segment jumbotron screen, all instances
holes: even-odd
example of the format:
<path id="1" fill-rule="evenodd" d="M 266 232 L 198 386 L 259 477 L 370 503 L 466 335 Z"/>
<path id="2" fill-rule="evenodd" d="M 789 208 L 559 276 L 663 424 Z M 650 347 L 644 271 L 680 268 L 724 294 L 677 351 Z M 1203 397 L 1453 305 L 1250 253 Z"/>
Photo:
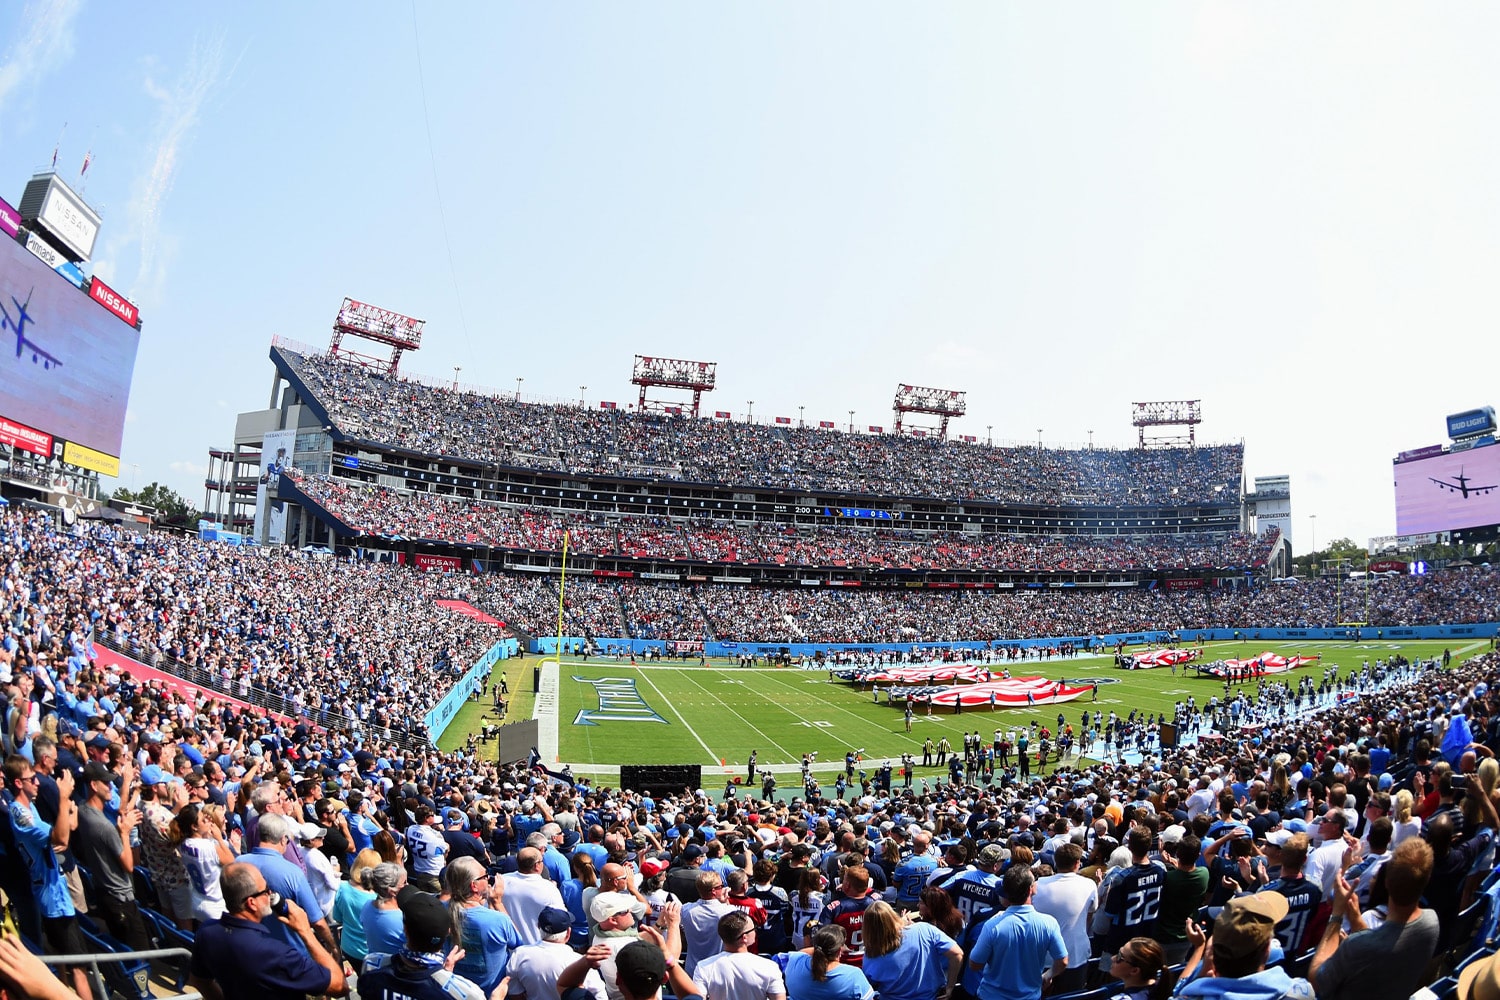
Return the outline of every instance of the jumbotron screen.
<path id="1" fill-rule="evenodd" d="M 1439 532 L 1500 524 L 1500 445 L 1492 445 L 1393 464 L 1397 535 Z"/>
<path id="2" fill-rule="evenodd" d="M 0 238 L 0 418 L 115 458 L 121 454 L 124 419 L 141 334 L 12 239 Z"/>

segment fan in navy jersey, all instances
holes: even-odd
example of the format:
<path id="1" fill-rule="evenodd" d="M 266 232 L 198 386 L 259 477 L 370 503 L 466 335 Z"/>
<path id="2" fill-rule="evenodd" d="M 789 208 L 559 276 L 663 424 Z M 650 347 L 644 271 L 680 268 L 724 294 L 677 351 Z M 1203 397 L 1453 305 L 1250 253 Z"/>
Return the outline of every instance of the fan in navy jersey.
<path id="1" fill-rule="evenodd" d="M 757 950 L 760 955 L 772 955 L 790 950 L 793 913 L 790 900 L 787 892 L 774 884 L 777 872 L 776 863 L 765 859 L 755 862 L 753 880 L 747 891 L 748 896 L 759 901 L 766 914 L 766 922 L 757 930 Z"/>
<path id="2" fill-rule="evenodd" d="M 844 962 L 857 967 L 862 964 L 864 953 L 863 919 L 868 905 L 881 899 L 878 894 L 870 891 L 870 878 L 868 870 L 862 866 L 851 866 L 844 869 L 841 884 L 841 896 L 826 907 L 820 920 L 824 924 L 836 924 L 845 930 L 847 951 Z"/>
<path id="3" fill-rule="evenodd" d="M 1105 905 L 1105 912 L 1110 916 L 1110 927 L 1105 940 L 1104 952 L 1114 954 L 1130 939 L 1137 936 L 1154 937 L 1160 901 L 1165 882 L 1165 868 L 1149 859 L 1153 836 L 1143 827 L 1131 827 L 1126 838 L 1126 844 L 1132 856 L 1132 864 L 1112 887 Z"/>
<path id="4" fill-rule="evenodd" d="M 976 914 L 997 908 L 1001 905 L 1001 880 L 996 870 L 1008 859 L 1008 852 L 998 844 L 990 844 L 981 849 L 976 858 L 976 867 L 959 872 L 941 886 L 950 896 L 967 923 L 971 923 Z"/>
<path id="5" fill-rule="evenodd" d="M 1288 902 L 1288 914 L 1276 925 L 1275 934 L 1286 954 L 1300 954 L 1307 943 L 1313 941 L 1313 933 L 1321 933 L 1321 928 L 1317 928 L 1322 901 L 1321 887 L 1303 877 L 1309 846 L 1309 839 L 1306 834 L 1298 833 L 1289 838 L 1281 848 L 1282 864 L 1280 877 L 1264 886 L 1263 892 L 1276 892 L 1286 897 Z"/>

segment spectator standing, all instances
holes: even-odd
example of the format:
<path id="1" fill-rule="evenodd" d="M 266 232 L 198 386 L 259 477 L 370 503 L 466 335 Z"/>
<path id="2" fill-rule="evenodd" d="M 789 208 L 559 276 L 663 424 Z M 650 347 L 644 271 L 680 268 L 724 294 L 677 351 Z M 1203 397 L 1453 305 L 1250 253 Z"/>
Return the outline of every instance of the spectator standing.
<path id="1" fill-rule="evenodd" d="M 432 808 L 422 804 L 414 812 L 414 823 L 406 829 L 406 842 L 411 861 L 412 873 L 412 883 L 424 891 L 436 894 L 441 893 L 441 877 L 449 849 L 447 842 L 438 828 L 438 817 Z"/>
<path id="2" fill-rule="evenodd" d="M 303 1000 L 308 995 L 342 996 L 348 992 L 341 962 L 328 952 L 314 933 L 305 911 L 293 899 L 286 899 L 287 915 L 276 917 L 301 941 L 301 949 L 270 933 L 265 919 L 272 914 L 271 890 L 259 868 L 245 863 L 233 863 L 224 871 L 221 889 L 227 911 L 220 921 L 201 927 L 194 942 L 190 982 L 208 1000 Z"/>
<path id="3" fill-rule="evenodd" d="M 842 927 L 832 925 L 818 928 L 811 937 L 807 947 L 788 955 L 785 974 L 788 995 L 799 1000 L 872 1000 L 874 993 L 873 987 L 861 969 L 841 962 L 846 938 Z"/>
<path id="4" fill-rule="evenodd" d="M 543 939 L 537 943 L 519 946 L 511 955 L 509 997 L 515 1000 L 549 1000 L 558 995 L 557 980 L 562 971 L 575 962 L 579 955 L 568 945 L 573 923 L 572 916 L 566 909 L 546 908 L 538 914 L 537 923 Z M 591 968 L 586 975 L 582 987 L 595 1000 L 607 1000 L 606 990 L 597 970 Z"/>
<path id="5" fill-rule="evenodd" d="M 1057 921 L 1068 950 L 1068 968 L 1059 979 L 1055 989 L 1061 992 L 1070 992 L 1083 987 L 1091 952 L 1089 929 L 1097 904 L 1097 881 L 1078 873 L 1084 851 L 1078 844 L 1069 842 L 1054 850 L 1054 867 L 1057 873 L 1037 881 L 1033 904 L 1038 912 L 1052 917 Z"/>
<path id="6" fill-rule="evenodd" d="M 147 950 L 153 946 L 136 901 L 132 873 L 136 862 L 130 842 L 131 832 L 140 820 L 140 812 L 130 803 L 132 792 L 128 785 L 122 790 L 117 820 L 111 822 L 103 812 L 114 791 L 113 774 L 101 764 L 91 761 L 83 769 L 85 799 L 78 808 L 78 825 L 71 842 L 74 856 L 93 876 L 97 909 L 113 937 L 135 950 Z"/>
<path id="7" fill-rule="evenodd" d="M 473 857 L 456 858 L 448 867 L 444 876 L 453 922 L 453 938 L 456 948 L 462 949 L 464 956 L 453 968 L 457 972 L 476 983 L 486 995 L 496 987 L 504 975 L 511 951 L 521 944 L 521 939 L 504 906 L 504 881 L 501 877 L 490 878 L 481 864 Z"/>
<path id="8" fill-rule="evenodd" d="M 934 997 L 948 998 L 962 970 L 963 952 L 955 940 L 932 924 L 923 922 L 913 923 L 885 902 L 875 902 L 867 908 L 864 919 L 865 953 L 861 970 L 878 991 L 882 1000 L 930 1000 Z"/>
<path id="9" fill-rule="evenodd" d="M 1286 919 L 1288 912 L 1287 898 L 1271 890 L 1234 897 L 1215 920 L 1211 942 L 1211 957 L 1204 976 L 1179 987 L 1176 995 L 1187 1000 L 1223 1000 L 1230 997 L 1263 997 L 1269 1000 L 1316 1000 L 1308 980 L 1290 977 L 1282 968 L 1266 968 L 1277 925 Z M 1195 951 L 1202 946 L 1202 934 L 1190 929 Z M 1190 959 L 1184 978 L 1195 970 L 1196 962 Z"/>
<path id="10" fill-rule="evenodd" d="M 74 784 L 70 771 L 57 780 L 60 794 L 57 822 L 49 825 L 39 815 L 34 801 L 38 780 L 31 762 L 18 755 L 11 755 L 4 763 L 4 773 L 12 798 L 8 812 L 14 840 L 22 855 L 31 883 L 33 898 L 41 916 L 45 947 L 49 954 L 59 955 L 87 953 L 88 949 L 78 925 L 72 898 L 59 867 L 58 853 L 67 849 L 77 821 L 75 804 L 72 799 Z M 74 967 L 70 974 L 74 990 L 81 997 L 92 996 L 91 987 L 82 967 Z"/>
<path id="11" fill-rule="evenodd" d="M 226 912 L 220 888 L 222 870 L 234 861 L 235 855 L 225 837 L 223 826 L 223 809 L 212 804 L 196 805 L 190 803 L 181 809 L 174 821 L 173 833 L 183 865 L 189 876 L 189 883 L 192 894 L 194 918 L 202 923 L 217 920 Z"/>
<path id="12" fill-rule="evenodd" d="M 544 908 L 566 909 L 563 898 L 556 884 L 542 872 L 542 852 L 532 847 L 524 847 L 517 853 L 517 872 L 502 875 L 504 883 L 503 894 L 507 909 L 522 944 L 536 944 L 541 942 L 542 936 L 536 920 Z"/>
<path id="13" fill-rule="evenodd" d="M 397 901 L 408 883 L 408 874 L 402 865 L 392 862 L 382 862 L 372 868 L 366 880 L 374 896 L 359 913 L 366 953 L 393 953 L 400 950 L 404 941 L 404 926 Z"/>
<path id="14" fill-rule="evenodd" d="M 692 975 L 695 982 L 703 986 L 707 1000 L 772 1000 L 786 996 L 780 968 L 774 961 L 751 953 L 751 947 L 756 935 L 755 925 L 747 912 L 738 909 L 721 917 L 718 922 L 717 931 L 721 944 L 721 951 L 698 962 Z"/>
<path id="15" fill-rule="evenodd" d="M 1165 875 L 1155 937 L 1162 946 L 1166 963 L 1171 966 L 1180 963 L 1187 956 L 1190 946 L 1185 925 L 1204 903 L 1209 891 L 1210 868 L 1200 866 L 1201 840 L 1193 834 L 1187 834 L 1171 846 L 1171 857 L 1164 851 L 1163 860 L 1169 862 Z"/>
<path id="16" fill-rule="evenodd" d="M 489 1000 L 492 995 L 450 967 L 451 961 L 443 955 L 456 956 L 461 948 L 447 949 L 450 939 L 450 914 L 439 899 L 425 892 L 412 892 L 402 904 L 404 947 L 394 954 L 372 953 L 367 956 L 358 984 L 360 1000 Z"/>
<path id="17" fill-rule="evenodd" d="M 1367 929 L 1352 887 L 1340 876 L 1336 883 L 1331 916 L 1310 966 L 1309 978 L 1323 1000 L 1402 1000 L 1416 992 L 1431 956 L 1436 952 L 1440 931 L 1436 913 L 1419 905 L 1433 873 L 1433 850 L 1421 839 L 1411 839 L 1398 846 L 1385 866 L 1386 916 L 1377 928 Z M 1346 918 L 1351 931 L 1347 936 L 1342 928 Z"/>
<path id="18" fill-rule="evenodd" d="M 1037 912 L 1032 905 L 1036 882 L 1030 868 L 1014 864 L 1002 875 L 1002 890 L 1008 905 L 1005 910 L 985 923 L 970 957 L 970 967 L 981 974 L 978 994 L 979 1000 L 1039 1000 L 1045 987 L 1066 969 L 1068 962 L 1067 946 L 1057 921 L 1050 916 Z"/>
<path id="19" fill-rule="evenodd" d="M 697 900 L 682 907 L 682 926 L 685 942 L 684 968 L 689 976 L 693 976 L 698 963 L 718 953 L 723 946 L 718 929 L 720 919 L 728 914 L 741 912 L 739 908 L 726 901 L 727 887 L 716 871 L 699 871 L 696 884 Z"/>

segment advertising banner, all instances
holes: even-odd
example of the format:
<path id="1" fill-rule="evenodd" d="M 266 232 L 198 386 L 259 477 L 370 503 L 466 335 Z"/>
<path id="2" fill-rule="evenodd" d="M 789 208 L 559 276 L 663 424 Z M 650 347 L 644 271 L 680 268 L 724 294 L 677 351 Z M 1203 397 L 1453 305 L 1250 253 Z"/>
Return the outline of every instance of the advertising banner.
<path id="1" fill-rule="evenodd" d="M 21 222 L 20 214 L 8 203 L 0 198 L 0 231 L 13 238 L 19 234 Z"/>
<path id="2" fill-rule="evenodd" d="M 0 443 L 23 449 L 46 458 L 51 458 L 53 443 L 52 436 L 36 429 L 0 417 Z"/>
<path id="3" fill-rule="evenodd" d="M 412 556 L 412 565 L 416 568 L 423 571 L 457 572 L 461 569 L 462 561 L 460 557 L 443 555 L 434 555 L 417 553 Z"/>
<path id="4" fill-rule="evenodd" d="M 118 478 L 120 469 L 120 462 L 118 458 L 70 441 L 64 443 L 63 456 L 64 463 L 73 465 Z"/>
<path id="5" fill-rule="evenodd" d="M 267 432 L 263 439 L 257 499 L 254 536 L 262 544 L 284 544 L 286 535 L 286 507 L 277 497 L 281 475 L 292 467 L 297 431 L 293 429 Z"/>
<path id="6" fill-rule="evenodd" d="M 91 282 L 88 291 L 93 299 L 130 326 L 134 327 L 138 326 L 139 314 L 137 307 L 96 277 Z"/>

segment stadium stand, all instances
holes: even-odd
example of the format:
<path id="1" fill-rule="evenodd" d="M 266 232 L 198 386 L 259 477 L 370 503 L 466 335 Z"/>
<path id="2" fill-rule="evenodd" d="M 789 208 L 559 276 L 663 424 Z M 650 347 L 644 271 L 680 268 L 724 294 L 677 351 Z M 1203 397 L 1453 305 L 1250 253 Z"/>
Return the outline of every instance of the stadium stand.
<path id="1" fill-rule="evenodd" d="M 460 392 L 393 377 L 323 356 L 280 348 L 276 351 L 338 428 L 348 438 L 420 452 L 530 468 L 796 490 L 809 489 L 867 495 L 923 496 L 1059 506 L 1149 506 L 1211 502 L 1238 497 L 1243 469 L 1243 445 L 1157 450 L 1066 450 L 1008 447 L 890 435 L 869 435 L 568 406 L 534 404 L 503 396 Z"/>
<path id="2" fill-rule="evenodd" d="M 124 950 L 101 917 L 42 911 L 63 899 L 27 879 L 17 854 L 47 822 L 32 804 L 33 761 L 56 759 L 81 785 L 121 790 L 120 808 L 146 814 L 135 890 L 152 936 L 194 948 L 193 977 L 206 983 L 230 974 L 200 942 L 209 934 L 173 904 L 164 869 L 171 854 L 195 849 L 170 828 L 217 801 L 230 853 L 250 852 L 250 832 L 277 812 L 297 820 L 298 840 L 274 870 L 294 889 L 326 866 L 344 884 L 363 846 L 384 857 L 414 856 L 427 810 L 517 899 L 555 877 L 556 900 L 582 899 L 586 867 L 635 895 L 677 957 L 679 909 L 665 893 L 703 864 L 753 919 L 786 921 L 760 938 L 762 955 L 787 967 L 807 921 L 885 920 L 873 902 L 919 899 L 929 930 L 897 932 L 863 961 L 884 996 L 902 987 L 884 959 L 912 946 L 964 949 L 975 962 L 966 991 L 979 996 L 989 950 L 979 941 L 1005 892 L 1040 878 L 1035 919 L 1056 922 L 1070 970 L 1099 969 L 1062 982 L 1110 996 L 1154 977 L 1193 979 L 1184 995 L 1310 995 L 1345 996 L 1401 997 L 1430 981 L 1441 999 L 1459 992 L 1464 970 L 1494 962 L 1498 886 L 1492 852 L 1500 738 L 1500 656 L 1489 652 L 1449 670 L 1392 656 L 1341 676 L 1242 688 L 1228 705 L 1181 704 L 1172 722 L 1202 742 L 1179 749 L 1158 746 L 1163 718 L 1083 709 L 1076 725 L 1112 763 L 1066 757 L 1028 775 L 984 737 L 955 752 L 953 766 L 924 768 L 920 788 L 847 769 L 829 789 L 811 772 L 795 796 L 734 787 L 721 803 L 694 792 L 647 795 L 533 768 L 387 739 L 381 711 L 425 705 L 442 685 L 412 681 L 463 664 L 492 632 L 474 634 L 432 602 L 448 595 L 556 610 L 548 579 L 488 581 L 280 553 L 245 552 L 190 540 L 134 539 L 83 526 L 64 531 L 43 514 L 0 513 L 3 716 L 8 779 L 0 882 L 22 934 L 41 952 L 63 922 L 76 919 L 96 949 Z M 587 583 L 579 620 L 609 629 L 626 616 L 635 630 L 679 631 L 699 607 L 713 620 L 797 618 L 807 607 L 763 589 Z M 109 633 L 148 656 L 154 649 L 213 666 L 252 698 L 269 682 L 296 694 L 306 718 L 285 721 L 99 666 L 92 641 Z M 1248 907 L 1244 935 L 1281 938 L 1263 957 L 1213 945 L 1216 978 L 1203 978 L 1183 921 L 1202 913 L 1201 860 L 1232 913 Z M 1393 581 L 1381 604 L 1389 615 L 1494 604 L 1488 573 Z M 1036 622 L 1073 614 L 1143 616 L 1145 594 L 1046 594 Z M 1267 588 L 1236 610 L 1269 614 L 1322 614 L 1321 588 Z M 553 923 L 520 905 L 497 925 L 536 940 Z M 687 935 L 687 962 L 712 983 L 712 939 Z M 509 957 L 457 967 L 477 983 L 526 957 L 513 941 Z M 0 976 L 21 991 L 33 972 L 24 953 L 6 953 Z M 436 873 L 469 887 L 473 871 L 442 850 Z M 314 922 L 364 920 L 309 894 Z M 549 877 L 540 849 L 590 856 Z M 855 594 L 815 626 L 827 629 L 877 595 Z M 559 940 L 586 946 L 587 923 L 565 914 Z M 319 728 L 321 714 L 346 708 L 363 726 Z M 917 1000 L 938 1000 L 942 976 L 906 987 Z M 1400 951 L 1378 950 L 1380 924 L 1402 932 Z M 101 903 L 101 871 L 83 870 L 80 883 Z M 1281 925 L 1252 928 L 1259 911 L 1289 913 Z M 470 917 L 479 956 L 483 923 Z M 328 944 L 357 940 L 329 929 Z"/>

